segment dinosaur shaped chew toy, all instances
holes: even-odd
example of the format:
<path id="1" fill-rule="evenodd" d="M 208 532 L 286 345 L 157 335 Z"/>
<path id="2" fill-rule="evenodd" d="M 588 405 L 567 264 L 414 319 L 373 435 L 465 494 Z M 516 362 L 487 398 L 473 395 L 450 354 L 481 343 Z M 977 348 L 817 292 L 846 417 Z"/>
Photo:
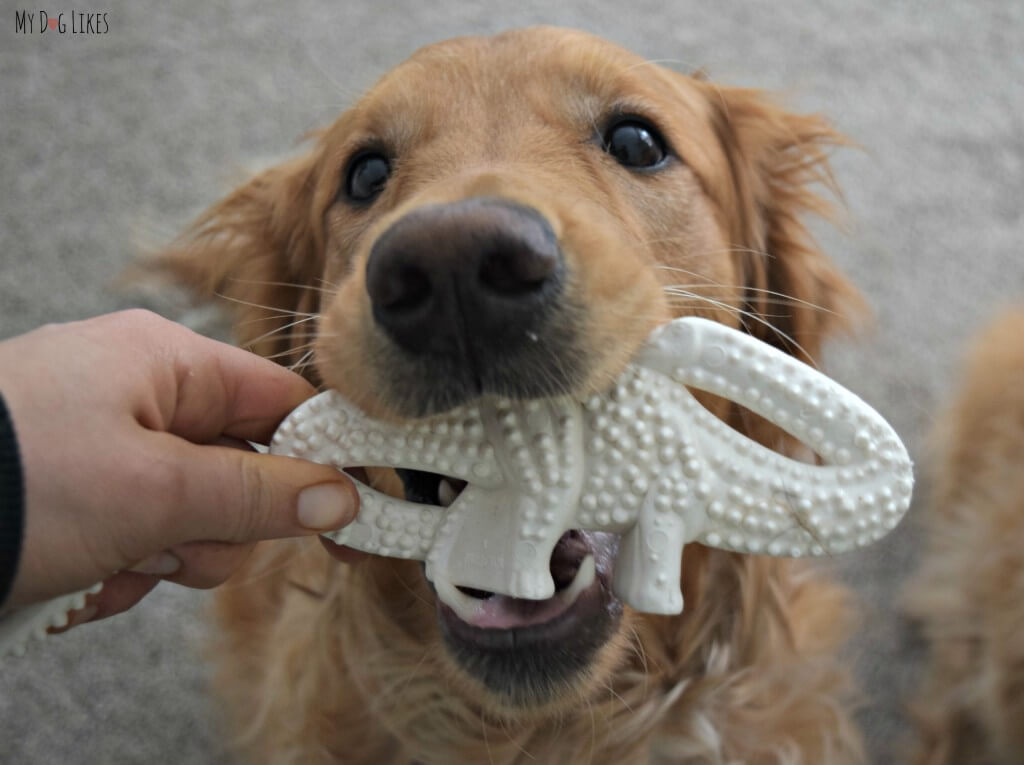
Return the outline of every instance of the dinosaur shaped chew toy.
<path id="1" fill-rule="evenodd" d="M 623 535 L 614 569 L 614 590 L 621 599 L 640 611 L 669 614 L 681 612 L 680 570 L 683 545 L 691 541 L 735 551 L 793 557 L 841 553 L 874 542 L 894 528 L 908 507 L 914 478 L 908 454 L 891 427 L 863 401 L 822 374 L 746 334 L 708 320 L 688 316 L 657 329 L 637 357 L 606 394 L 579 401 L 567 397 L 522 401 L 491 397 L 413 425 L 396 425 L 374 421 L 333 391 L 311 398 L 284 421 L 272 440 L 271 451 L 346 468 L 361 466 L 390 466 L 437 473 L 466 483 L 447 508 L 395 499 L 357 482 L 362 507 L 354 523 L 328 536 L 336 542 L 379 555 L 426 560 L 426 573 L 442 601 L 467 621 L 482 605 L 459 586 L 538 601 L 555 593 L 548 561 L 562 533 L 571 529 L 604 530 Z M 702 389 L 742 404 L 800 439 L 821 457 L 823 466 L 789 459 L 737 433 L 701 406 L 686 386 Z M 451 497 L 453 481 L 443 491 Z"/>
<path id="2" fill-rule="evenodd" d="M 739 552 L 797 557 L 842 553 L 875 542 L 895 527 L 909 506 L 913 483 L 912 466 L 902 442 L 880 415 L 852 393 L 815 370 L 744 333 L 709 320 L 685 316 L 659 328 L 607 393 L 581 401 L 567 397 L 522 401 L 489 396 L 435 418 L 402 425 L 373 420 L 332 390 L 306 401 L 283 422 L 271 442 L 271 453 L 301 457 L 343 469 L 384 466 L 439 473 L 446 506 L 416 503 L 387 496 L 357 481 L 362 506 L 355 522 L 328 537 L 341 544 L 379 555 L 422 560 L 440 599 L 464 619 L 470 620 L 484 602 L 461 592 L 460 587 L 539 601 L 556 593 L 548 562 L 561 534 L 572 529 L 603 530 L 622 535 L 612 581 L 617 596 L 638 610 L 667 615 L 683 609 L 680 581 L 682 549 L 690 541 Z M 814 450 L 823 464 L 810 464 L 782 456 L 731 429 L 701 405 L 687 387 L 704 390 L 741 404 L 782 428 Z M 60 622 L 78 592 L 0 619 L 0 654 L 22 650 L 27 639 Z M 593 559 L 585 559 L 573 587 L 585 586 L 593 576 Z"/>

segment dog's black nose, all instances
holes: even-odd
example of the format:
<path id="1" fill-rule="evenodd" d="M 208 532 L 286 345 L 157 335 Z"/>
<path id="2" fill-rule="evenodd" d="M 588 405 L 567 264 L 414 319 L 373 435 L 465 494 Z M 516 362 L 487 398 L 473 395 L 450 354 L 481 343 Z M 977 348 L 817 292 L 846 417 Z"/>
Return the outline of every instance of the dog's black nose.
<path id="1" fill-rule="evenodd" d="M 373 245 L 366 267 L 366 284 L 375 321 L 400 347 L 415 355 L 432 355 L 486 367 L 488 359 L 529 343 L 536 343 L 563 289 L 565 265 L 555 234 L 546 219 L 534 209 L 507 200 L 484 197 L 416 209 L 395 222 Z"/>

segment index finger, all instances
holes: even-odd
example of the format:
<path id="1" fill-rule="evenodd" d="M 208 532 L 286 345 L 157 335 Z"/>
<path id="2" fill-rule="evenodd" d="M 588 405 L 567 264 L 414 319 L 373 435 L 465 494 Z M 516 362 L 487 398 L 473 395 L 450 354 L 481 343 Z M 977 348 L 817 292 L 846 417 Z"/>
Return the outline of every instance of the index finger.
<path id="1" fill-rule="evenodd" d="M 314 387 L 301 376 L 253 353 L 193 333 L 194 341 L 174 346 L 174 367 L 177 386 L 174 411 L 166 430 L 196 443 L 204 443 L 223 435 L 266 444 L 281 420 L 296 407 L 315 393 Z"/>

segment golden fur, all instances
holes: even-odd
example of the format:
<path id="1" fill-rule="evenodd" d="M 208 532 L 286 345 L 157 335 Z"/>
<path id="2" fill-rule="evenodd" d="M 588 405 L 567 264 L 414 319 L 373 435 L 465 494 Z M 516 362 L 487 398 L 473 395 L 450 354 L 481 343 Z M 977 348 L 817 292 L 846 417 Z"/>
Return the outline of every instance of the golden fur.
<path id="1" fill-rule="evenodd" d="M 978 338 L 971 351 L 963 384 L 954 404 L 935 433 L 934 487 L 925 522 L 930 543 L 921 568 L 908 591 L 908 610 L 918 620 L 931 653 L 925 681 L 915 706 L 920 742 L 915 761 L 925 765 L 1004 765 L 1021 762 L 1024 745 L 1024 342 L 1024 308 L 1004 315 Z"/>
<path id="2" fill-rule="evenodd" d="M 579 347 L 591 364 L 576 393 L 599 389 L 620 371 L 653 327 L 676 315 L 702 314 L 739 327 L 808 360 L 859 306 L 857 293 L 811 242 L 799 218 L 828 209 L 812 187 L 831 184 L 826 151 L 843 141 L 821 117 L 789 113 L 756 91 L 720 87 L 666 70 L 581 32 L 537 27 L 490 38 L 463 38 L 424 48 L 381 80 L 359 103 L 318 135 L 306 155 L 264 173 L 217 204 L 159 262 L 204 294 L 218 293 L 236 301 L 238 340 L 260 353 L 291 364 L 313 355 L 304 373 L 383 417 L 401 415 L 402 401 L 390 397 L 364 287 L 364 264 L 375 237 L 412 209 L 476 195 L 504 197 L 539 210 L 551 224 L 573 272 L 569 295 L 584 309 Z M 626 611 L 616 632 L 578 682 L 533 707 L 506 707 L 460 669 L 441 644 L 431 591 L 417 564 L 378 557 L 343 566 L 311 543 L 267 543 L 218 597 L 217 686 L 248 761 L 272 763 L 644 763 L 648 762 L 841 763 L 862 761 L 861 743 L 846 706 L 849 689 L 845 668 L 835 655 L 849 614 L 847 593 L 804 563 L 738 555 L 691 545 L 685 551 L 682 585 L 687 609 L 680 617 L 658 617 Z M 591 138 L 596 127 L 617 109 L 640 113 L 660 128 L 680 160 L 664 173 L 641 176 L 624 171 Z M 337 199 L 348 157 L 367 146 L 387 146 L 396 158 L 395 173 L 371 208 L 357 210 Z M 774 448 L 796 451 L 787 436 L 736 406 L 706 397 L 706 404 L 735 427 Z M 391 492 L 401 491 L 392 475 L 373 476 Z"/>

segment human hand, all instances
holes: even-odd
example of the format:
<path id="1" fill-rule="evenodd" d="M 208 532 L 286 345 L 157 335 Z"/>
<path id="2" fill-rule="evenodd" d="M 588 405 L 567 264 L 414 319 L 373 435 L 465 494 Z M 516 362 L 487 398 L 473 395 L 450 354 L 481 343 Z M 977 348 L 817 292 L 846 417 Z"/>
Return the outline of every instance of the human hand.
<path id="1" fill-rule="evenodd" d="M 314 534 L 348 524 L 357 510 L 358 496 L 350 479 L 332 468 L 296 459 L 252 453 L 245 441 L 266 443 L 282 418 L 315 391 L 303 378 L 267 360 L 201 336 L 148 312 L 136 309 L 69 324 L 51 325 L 0 343 L 0 387 L 16 431 L 25 483 L 25 530 L 19 567 L 6 606 L 18 607 L 104 582 L 104 588 L 71 622 L 75 624 L 121 612 L 137 602 L 162 579 L 193 587 L 212 587 L 222 582 L 241 564 L 257 540 Z"/>

